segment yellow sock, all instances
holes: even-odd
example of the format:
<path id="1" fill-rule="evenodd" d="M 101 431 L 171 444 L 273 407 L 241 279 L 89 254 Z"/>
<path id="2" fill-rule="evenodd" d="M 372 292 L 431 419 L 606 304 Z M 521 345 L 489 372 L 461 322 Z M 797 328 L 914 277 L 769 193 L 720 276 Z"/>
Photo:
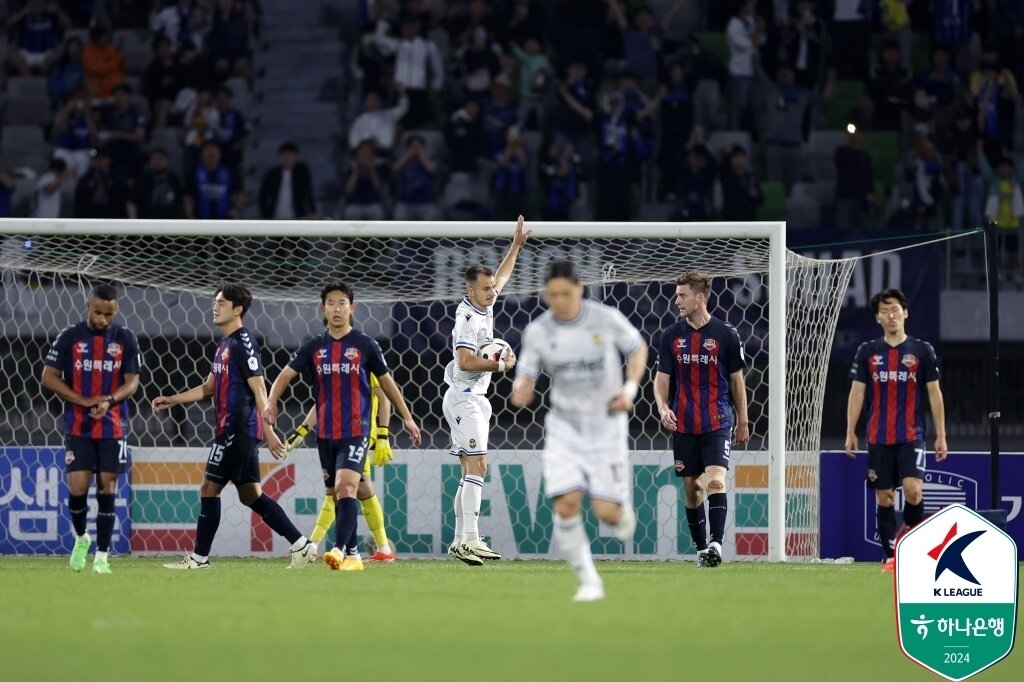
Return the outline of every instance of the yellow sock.
<path id="1" fill-rule="evenodd" d="M 382 506 L 377 496 L 375 495 L 367 499 L 361 501 L 362 511 L 368 526 L 374 536 L 377 547 L 381 551 L 389 551 L 390 547 L 385 528 L 384 516 Z"/>
<path id="2" fill-rule="evenodd" d="M 321 542 L 335 522 L 335 501 L 333 495 L 327 494 L 325 497 L 319 512 L 317 516 L 314 528 L 311 533 L 309 539 L 313 542 L 318 544 Z"/>

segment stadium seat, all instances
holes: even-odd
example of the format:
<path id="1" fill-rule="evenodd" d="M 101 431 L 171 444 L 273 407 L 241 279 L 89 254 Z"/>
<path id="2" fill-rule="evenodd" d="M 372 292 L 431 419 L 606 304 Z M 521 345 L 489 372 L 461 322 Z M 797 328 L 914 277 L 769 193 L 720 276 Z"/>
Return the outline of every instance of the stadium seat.
<path id="1" fill-rule="evenodd" d="M 47 148 L 44 142 L 42 128 L 37 125 L 30 126 L 10 125 L 0 130 L 0 156 L 3 160 L 5 167 L 10 168 L 28 167 L 38 171 L 42 170 L 46 164 L 46 156 Z"/>
<path id="2" fill-rule="evenodd" d="M 141 75 L 153 58 L 152 37 L 150 31 L 141 31 L 134 29 L 119 29 L 114 31 L 113 41 L 120 49 L 128 64 L 127 74 L 132 75 Z"/>
<path id="3" fill-rule="evenodd" d="M 835 150 L 842 144 L 846 137 L 846 133 L 839 131 L 819 131 L 812 131 L 804 151 L 804 158 L 802 175 L 809 178 L 834 179 L 836 172 L 834 161 Z"/>
<path id="4" fill-rule="evenodd" d="M 42 124 L 48 122 L 50 117 L 50 103 L 46 79 L 42 77 L 12 77 L 7 84 L 7 95 L 4 99 L 3 112 L 3 121 L 5 125 L 25 126 Z"/>
<path id="5" fill-rule="evenodd" d="M 782 182 L 762 182 L 761 187 L 763 198 L 763 202 L 758 211 L 758 220 L 772 221 L 783 220 L 786 218 L 786 193 Z"/>
<path id="6" fill-rule="evenodd" d="M 694 123 L 703 126 L 707 129 L 718 128 L 723 121 L 721 89 L 718 82 L 712 79 L 699 80 L 694 93 Z"/>
<path id="7" fill-rule="evenodd" d="M 886 186 L 892 186 L 895 180 L 900 158 L 899 139 L 897 133 L 886 131 L 877 131 L 863 133 L 861 145 L 864 150 L 868 152 L 872 159 L 872 167 L 875 180 Z"/>
<path id="8" fill-rule="evenodd" d="M 232 91 L 234 107 L 249 119 L 254 109 L 254 97 L 250 90 L 248 82 L 245 78 L 239 77 L 232 77 L 225 82 L 225 85 Z"/>
<path id="9" fill-rule="evenodd" d="M 814 190 L 811 183 L 803 182 L 798 182 L 793 185 L 791 195 L 787 200 L 785 210 L 788 230 L 815 229 L 819 227 L 820 217 L 820 205 L 814 195 Z"/>
<path id="10" fill-rule="evenodd" d="M 832 97 L 826 100 L 824 108 L 827 128 L 834 130 L 844 130 L 851 112 L 865 95 L 864 82 L 849 80 L 840 80 L 835 83 Z"/>
<path id="11" fill-rule="evenodd" d="M 697 36 L 703 52 L 707 56 L 716 60 L 724 67 L 728 64 L 730 54 L 726 36 L 724 32 L 699 32 Z"/>
<path id="12" fill-rule="evenodd" d="M 746 150 L 749 157 L 753 152 L 753 142 L 751 134 L 747 131 L 735 130 L 724 130 L 711 133 L 707 140 L 707 144 L 716 159 L 720 158 L 723 151 L 726 147 L 739 145 Z"/>

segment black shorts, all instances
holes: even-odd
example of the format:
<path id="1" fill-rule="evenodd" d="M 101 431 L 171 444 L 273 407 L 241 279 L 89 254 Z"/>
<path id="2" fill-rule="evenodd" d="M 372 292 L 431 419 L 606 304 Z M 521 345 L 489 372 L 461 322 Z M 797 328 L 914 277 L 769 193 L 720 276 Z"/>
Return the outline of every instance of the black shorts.
<path id="1" fill-rule="evenodd" d="M 344 469 L 355 471 L 362 476 L 368 448 L 368 436 L 360 436 L 351 438 L 337 439 L 317 439 L 318 450 L 325 485 L 328 489 L 335 485 L 335 475 L 337 471 Z"/>
<path id="2" fill-rule="evenodd" d="M 891 490 L 901 486 L 903 478 L 910 477 L 923 479 L 925 475 L 925 442 L 917 441 L 893 445 L 877 444 L 868 444 L 868 487 L 878 490 Z M 876 477 L 873 482 L 870 477 L 872 471 Z"/>
<path id="3" fill-rule="evenodd" d="M 216 437 L 210 450 L 204 476 L 216 484 L 225 485 L 230 482 L 237 486 L 242 484 L 257 483 L 261 481 L 258 456 L 258 440 L 244 431 L 232 434 Z"/>
<path id="4" fill-rule="evenodd" d="M 68 435 L 65 438 L 66 451 L 65 458 L 67 472 L 80 471 L 111 473 L 124 473 L 128 464 L 128 456 L 127 441 L 123 439 L 97 439 Z"/>
<path id="5" fill-rule="evenodd" d="M 720 466 L 728 469 L 731 443 L 729 429 L 720 429 L 715 431 L 699 434 L 673 433 L 674 468 L 677 477 L 697 477 L 704 473 L 705 469 L 710 466 Z"/>

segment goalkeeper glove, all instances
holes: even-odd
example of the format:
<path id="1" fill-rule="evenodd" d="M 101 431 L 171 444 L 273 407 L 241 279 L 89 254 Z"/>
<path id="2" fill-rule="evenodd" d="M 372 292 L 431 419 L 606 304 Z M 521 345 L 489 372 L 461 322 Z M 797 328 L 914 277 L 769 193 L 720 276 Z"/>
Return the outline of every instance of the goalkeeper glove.
<path id="1" fill-rule="evenodd" d="M 393 452 L 389 440 L 389 429 L 385 426 L 377 426 L 374 431 L 375 445 L 373 449 L 373 462 L 374 466 L 383 466 L 389 463 L 393 457 Z"/>
<path id="2" fill-rule="evenodd" d="M 295 449 L 301 446 L 310 432 L 310 429 L 304 425 L 300 424 L 287 435 L 285 439 L 285 446 L 286 454 L 290 453 Z"/>

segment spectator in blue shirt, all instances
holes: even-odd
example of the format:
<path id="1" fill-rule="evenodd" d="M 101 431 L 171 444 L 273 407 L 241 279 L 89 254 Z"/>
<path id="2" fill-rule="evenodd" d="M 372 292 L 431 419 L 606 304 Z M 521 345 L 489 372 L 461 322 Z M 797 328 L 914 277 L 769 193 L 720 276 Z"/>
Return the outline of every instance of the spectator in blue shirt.
<path id="1" fill-rule="evenodd" d="M 505 145 L 507 130 L 518 123 L 519 109 L 511 100 L 512 83 L 506 74 L 499 74 L 492 82 L 490 94 L 484 97 L 482 103 L 482 109 L 484 140 L 483 154 L 484 158 L 492 158 L 501 153 Z"/>
<path id="2" fill-rule="evenodd" d="M 232 105 L 233 92 L 226 86 L 222 86 L 217 89 L 215 100 L 215 106 L 219 114 L 214 132 L 214 139 L 220 144 L 224 157 L 224 161 L 234 174 L 240 174 L 244 153 L 245 146 L 249 139 L 249 128 L 245 118 L 239 110 Z"/>
<path id="3" fill-rule="evenodd" d="M 66 41 L 62 54 L 56 62 L 50 72 L 48 84 L 52 104 L 56 107 L 60 107 L 66 102 L 72 91 L 84 87 L 84 70 L 82 62 L 83 50 L 83 44 L 79 38 L 71 37 Z"/>
<path id="4" fill-rule="evenodd" d="M 72 177 L 76 179 L 84 175 L 90 167 L 90 152 L 98 141 L 98 128 L 92 108 L 84 89 L 79 89 L 72 92 L 68 100 L 55 116 L 53 128 L 53 133 L 57 140 L 57 147 L 53 156 L 62 159 L 66 162 Z"/>
<path id="5" fill-rule="evenodd" d="M 541 181 L 543 186 L 544 200 L 542 210 L 542 219 L 550 221 L 570 221 L 572 207 L 579 195 L 579 189 L 582 173 L 579 159 L 572 144 L 568 142 L 555 142 L 549 147 L 547 161 L 542 167 Z"/>
<path id="6" fill-rule="evenodd" d="M 10 51 L 9 64 L 19 76 L 46 75 L 59 57 L 58 47 L 63 29 L 71 26 L 71 20 L 59 7 L 57 3 L 44 0 L 28 0 L 20 10 L 6 19 L 5 27 L 16 34 L 15 49 Z"/>
<path id="7" fill-rule="evenodd" d="M 208 141 L 202 145 L 200 162 L 192 172 L 186 186 L 185 205 L 186 219 L 200 219 L 223 220 L 237 218 L 239 207 L 241 203 L 241 187 L 239 181 L 222 161 L 220 146 L 214 141 Z"/>
<path id="8" fill-rule="evenodd" d="M 526 208 L 527 194 L 529 187 L 529 156 L 525 146 L 521 131 L 514 126 L 507 129 L 504 148 L 496 157 L 498 165 L 492 177 L 492 186 L 495 202 L 495 220 L 512 219 L 522 213 Z"/>
<path id="9" fill-rule="evenodd" d="M 408 137 L 404 153 L 394 163 L 393 170 L 397 186 L 398 199 L 394 211 L 394 220 L 437 220 L 441 215 L 435 203 L 435 176 L 437 169 L 436 165 L 429 157 L 426 144 L 422 136 L 414 134 Z"/>
<path id="10" fill-rule="evenodd" d="M 341 216 L 347 220 L 383 220 L 385 216 L 382 202 L 383 182 L 377 166 L 377 157 L 373 142 L 365 139 L 357 148 L 345 187 L 345 206 Z"/>
<path id="11" fill-rule="evenodd" d="M 134 178 L 140 173 L 142 162 L 142 144 L 145 140 L 147 122 L 145 116 L 132 103 L 130 86 L 123 83 L 113 88 L 114 106 L 106 108 L 101 135 L 105 138 L 111 159 L 113 174 L 121 178 Z"/>

